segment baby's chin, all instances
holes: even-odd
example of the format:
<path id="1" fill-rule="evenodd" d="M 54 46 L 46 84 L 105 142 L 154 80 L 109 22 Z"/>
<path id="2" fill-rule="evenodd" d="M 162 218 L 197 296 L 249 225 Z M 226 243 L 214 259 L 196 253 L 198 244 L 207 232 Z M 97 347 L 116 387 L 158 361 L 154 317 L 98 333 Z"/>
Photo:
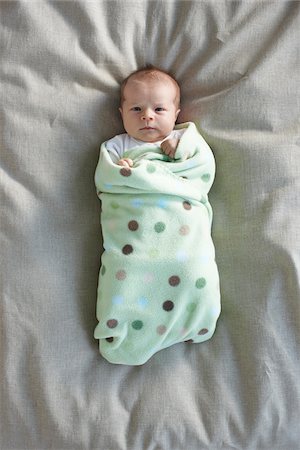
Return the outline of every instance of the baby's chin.
<path id="1" fill-rule="evenodd" d="M 131 134 L 129 133 L 131 137 L 132 137 L 143 142 L 152 143 L 164 140 L 171 132 L 172 130 L 167 133 L 161 133 L 157 130 L 139 130 L 139 132 Z"/>

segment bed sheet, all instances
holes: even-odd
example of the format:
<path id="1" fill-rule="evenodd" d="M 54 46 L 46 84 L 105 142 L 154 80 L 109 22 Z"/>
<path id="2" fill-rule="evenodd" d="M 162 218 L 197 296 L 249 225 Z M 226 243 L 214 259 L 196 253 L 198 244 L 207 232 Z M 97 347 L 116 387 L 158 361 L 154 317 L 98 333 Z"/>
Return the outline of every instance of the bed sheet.
<path id="1" fill-rule="evenodd" d="M 299 450 L 300 376 L 299 349 L 300 337 L 299 278 L 300 266 L 299 51 L 300 5 L 297 1 L 112 1 L 9 1 L 0 3 L 0 188 L 1 198 L 0 377 L 1 383 L 0 450 L 18 449 L 183 450 L 248 449 Z M 101 357 L 93 333 L 96 323 L 96 292 L 102 245 L 100 229 L 100 205 L 96 195 L 93 178 L 101 142 L 123 131 L 118 111 L 119 82 L 132 71 L 149 62 L 173 72 L 182 86 L 181 122 L 194 121 L 213 150 L 218 172 L 209 197 L 214 211 L 213 234 L 221 282 L 222 311 L 214 338 L 203 344 L 179 344 L 155 354 L 143 367 L 112 365 Z"/>

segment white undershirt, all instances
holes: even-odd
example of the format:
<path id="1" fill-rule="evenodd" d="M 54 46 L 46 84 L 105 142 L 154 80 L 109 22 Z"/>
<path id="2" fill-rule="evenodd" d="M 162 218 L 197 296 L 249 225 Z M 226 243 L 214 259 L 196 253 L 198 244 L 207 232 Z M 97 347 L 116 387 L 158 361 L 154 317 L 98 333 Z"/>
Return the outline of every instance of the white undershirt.
<path id="1" fill-rule="evenodd" d="M 124 152 L 132 148 L 141 146 L 146 144 L 144 141 L 138 140 L 132 137 L 126 133 L 115 136 L 108 140 L 105 144 L 113 162 L 116 163 L 122 158 Z M 169 139 L 180 139 L 186 129 L 182 129 L 180 130 L 173 130 L 167 137 L 162 140 L 156 142 L 150 143 L 146 143 L 151 149 L 151 146 L 155 147 L 159 147 L 164 140 Z"/>

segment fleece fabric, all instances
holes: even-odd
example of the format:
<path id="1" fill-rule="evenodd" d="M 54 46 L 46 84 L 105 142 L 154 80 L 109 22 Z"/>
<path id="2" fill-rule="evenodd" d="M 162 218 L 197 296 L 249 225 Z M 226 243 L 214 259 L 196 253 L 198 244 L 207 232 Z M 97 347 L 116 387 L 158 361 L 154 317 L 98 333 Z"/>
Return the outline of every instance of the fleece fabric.
<path id="1" fill-rule="evenodd" d="M 193 122 L 177 125 L 177 129 L 185 129 L 173 160 L 162 153 L 159 147 L 150 149 L 146 142 L 142 147 L 129 149 L 123 156 L 133 159 L 134 164 L 132 168 L 121 167 L 113 163 L 104 143 L 101 147 L 100 156 L 95 175 L 97 191 L 102 204 L 101 220 L 104 246 L 98 286 L 97 313 L 98 324 L 93 335 L 99 340 L 100 353 L 111 363 L 134 365 L 142 365 L 156 352 L 179 342 L 199 343 L 208 339 L 213 335 L 220 312 L 220 296 L 218 271 L 215 261 L 215 251 L 211 236 L 212 210 L 207 195 L 213 182 L 215 174 L 215 163 L 213 155 L 208 145 L 199 133 Z"/>

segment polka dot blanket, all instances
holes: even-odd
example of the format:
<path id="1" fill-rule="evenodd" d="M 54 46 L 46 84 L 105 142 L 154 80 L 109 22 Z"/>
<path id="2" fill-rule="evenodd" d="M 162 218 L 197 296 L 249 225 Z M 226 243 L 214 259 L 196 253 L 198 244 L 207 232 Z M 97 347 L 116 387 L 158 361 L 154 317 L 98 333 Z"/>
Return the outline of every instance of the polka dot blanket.
<path id="1" fill-rule="evenodd" d="M 163 155 L 159 148 L 147 148 L 147 144 L 127 151 L 124 156 L 132 158 L 134 163 L 133 168 L 124 168 L 113 163 L 103 143 L 101 147 L 100 156 L 95 175 L 95 182 L 102 206 L 101 219 L 104 247 L 98 285 L 97 314 L 98 324 L 93 335 L 99 340 L 100 353 L 111 363 L 131 365 L 141 365 L 157 352 L 179 342 L 198 343 L 205 341 L 213 335 L 220 312 L 220 296 L 218 270 L 215 261 L 215 251 L 211 236 L 212 211 L 207 195 L 212 185 L 215 173 L 215 164 L 213 154 L 193 123 L 189 122 L 175 128 L 186 128 L 177 148 L 174 161 Z"/>

